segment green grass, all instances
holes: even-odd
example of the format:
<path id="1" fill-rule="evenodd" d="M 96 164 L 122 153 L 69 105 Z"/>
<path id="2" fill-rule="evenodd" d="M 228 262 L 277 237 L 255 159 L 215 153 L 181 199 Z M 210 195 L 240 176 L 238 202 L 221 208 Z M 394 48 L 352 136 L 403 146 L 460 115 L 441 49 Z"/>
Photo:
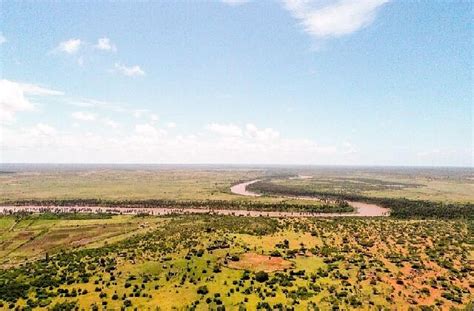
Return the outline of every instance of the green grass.
<path id="1" fill-rule="evenodd" d="M 286 176 L 303 175 L 314 176 L 310 179 L 280 179 L 276 182 L 312 189 L 327 191 L 340 191 L 380 197 L 405 197 L 409 199 L 457 202 L 474 202 L 474 172 L 470 169 L 362 169 L 326 169 L 322 168 L 282 169 L 185 169 L 163 170 L 101 170 L 79 171 L 51 171 L 8 173 L 0 175 L 0 202 L 27 199 L 87 199 L 91 198 L 133 200 L 159 199 L 180 200 L 252 200 L 268 202 L 280 202 L 281 198 L 264 197 L 258 198 L 247 198 L 231 194 L 229 189 L 231 185 L 239 181 L 284 174 Z"/>
<path id="2" fill-rule="evenodd" d="M 27 284 L 43 276 L 49 276 L 58 281 L 57 285 L 45 287 L 44 291 L 51 294 L 49 306 L 66 301 L 77 301 L 78 307 L 86 309 L 106 302 L 109 309 L 120 309 L 124 302 L 123 295 L 132 302 L 132 308 L 145 309 L 159 307 L 164 310 L 181 309 L 195 305 L 199 311 L 216 308 L 215 295 L 220 294 L 219 300 L 230 310 L 244 304 L 248 310 L 255 310 L 259 303 L 265 302 L 272 306 L 280 304 L 305 309 L 313 302 L 324 310 L 338 306 L 343 309 L 358 309 L 352 304 L 357 302 L 372 303 L 374 308 L 395 308 L 401 305 L 406 306 L 433 305 L 438 302 L 442 308 L 459 307 L 473 297 L 472 285 L 474 281 L 468 270 L 468 251 L 472 246 L 469 241 L 468 225 L 466 221 L 399 220 L 383 219 L 276 219 L 194 215 L 174 217 L 143 217 L 115 216 L 110 219 L 66 220 L 22 219 L 14 234 L 40 230 L 48 230 L 33 240 L 45 247 L 44 241 L 56 236 L 61 243 L 68 243 L 76 230 L 90 231 L 93 225 L 105 230 L 99 239 L 108 241 L 109 233 L 115 233 L 116 225 L 132 227 L 136 223 L 149 223 L 149 229 L 105 245 L 94 245 L 93 241 L 76 249 L 66 249 L 66 253 L 58 253 L 54 247 L 49 249 L 50 256 L 47 262 L 42 255 L 38 261 L 30 260 L 21 266 L 15 265 L 0 271 L 0 282 L 7 280 Z M 261 283 L 255 280 L 255 271 L 250 271 L 248 280 L 242 279 L 245 271 L 228 267 L 226 262 L 228 254 L 258 253 L 268 257 L 277 248 L 286 260 L 294 264 L 285 271 L 269 272 L 269 282 Z M 34 286 L 28 291 L 32 302 L 45 300 L 41 290 Z M 88 294 L 80 294 L 74 297 L 65 297 L 59 290 L 86 290 Z M 229 248 L 209 250 L 209 246 L 221 240 L 227 241 Z M 209 292 L 203 296 L 197 294 L 197 287 L 206 285 Z M 446 291 L 461 302 L 452 301 L 441 296 Z M 16 306 L 26 306 L 26 300 L 22 298 L 15 301 Z M 18 220 L 10 216 L 2 218 L 2 223 Z M 281 275 L 291 278 L 290 283 L 281 283 Z M 429 297 L 419 291 L 423 287 L 429 287 Z M 288 250 L 277 245 L 288 239 Z M 84 272 L 90 274 L 86 280 L 79 278 Z M 201 258 L 195 254 L 199 249 L 203 250 Z M 23 252 L 31 251 L 31 247 L 23 247 Z M 397 280 L 403 281 L 403 285 L 396 285 Z M 111 299 L 115 292 L 119 299 Z M 219 272 L 212 271 L 218 265 Z M 366 240 L 373 241 L 368 247 Z"/>

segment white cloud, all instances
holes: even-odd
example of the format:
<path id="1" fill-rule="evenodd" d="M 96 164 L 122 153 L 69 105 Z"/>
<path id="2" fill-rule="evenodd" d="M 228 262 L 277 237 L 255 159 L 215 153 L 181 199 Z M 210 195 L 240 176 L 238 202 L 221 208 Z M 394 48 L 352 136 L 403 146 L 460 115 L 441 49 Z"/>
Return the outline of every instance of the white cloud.
<path id="1" fill-rule="evenodd" d="M 299 20 L 305 31 L 314 36 L 320 38 L 337 37 L 350 34 L 371 24 L 375 17 L 377 9 L 390 0 L 340 0 L 331 2 L 319 0 L 314 1 L 302 0 L 284 0 L 285 8 L 290 11 L 293 16 Z"/>
<path id="2" fill-rule="evenodd" d="M 112 43 L 110 39 L 106 37 L 102 38 L 99 38 L 96 45 L 94 47 L 99 50 L 106 51 L 116 52 L 117 50 L 116 46 Z"/>
<path id="3" fill-rule="evenodd" d="M 151 114 L 150 119 L 155 122 L 159 120 L 159 119 L 158 115 L 154 114 Z"/>
<path id="4" fill-rule="evenodd" d="M 5 36 L 1 33 L 0 34 L 0 45 L 5 44 L 3 43 L 7 42 L 7 40 Z"/>
<path id="5" fill-rule="evenodd" d="M 342 150 L 333 146 L 320 146 L 314 140 L 285 138 L 275 135 L 276 130 L 261 129 L 256 126 L 250 126 L 244 130 L 241 136 L 212 135 L 208 132 L 195 132 L 191 134 L 170 134 L 164 129 L 149 123 L 135 124 L 132 131 L 124 132 L 112 131 L 105 134 L 95 134 L 84 130 L 71 132 L 59 131 L 47 126 L 38 126 L 20 129 L 8 128 L 2 132 L 2 144 L 4 161 L 43 162 L 93 162 L 180 163 L 280 163 L 285 164 L 337 163 L 338 155 L 343 155 Z M 250 136 L 246 132 L 259 133 L 266 133 L 266 140 L 261 140 L 262 135 Z M 35 158 L 30 157 L 34 154 Z"/>
<path id="6" fill-rule="evenodd" d="M 32 135 L 37 136 L 52 136 L 56 135 L 57 131 L 55 128 L 47 124 L 42 123 L 38 123 L 35 127 L 31 129 L 31 131 Z"/>
<path id="7" fill-rule="evenodd" d="M 176 128 L 176 123 L 174 122 L 167 122 L 166 125 L 166 127 L 171 128 Z"/>
<path id="8" fill-rule="evenodd" d="M 232 6 L 236 6 L 244 4 L 249 2 L 251 0 L 221 0 L 222 3 Z"/>
<path id="9" fill-rule="evenodd" d="M 146 109 L 135 109 L 131 111 L 133 116 L 136 118 L 141 118 L 143 115 L 144 114 L 148 112 L 148 110 Z M 152 119 L 153 121 L 153 118 Z"/>
<path id="10" fill-rule="evenodd" d="M 136 65 L 128 67 L 119 63 L 115 63 L 114 68 L 115 66 L 116 71 L 126 76 L 134 77 L 139 76 L 143 76 L 146 74 L 144 70 L 142 70 L 140 66 Z"/>
<path id="11" fill-rule="evenodd" d="M 20 86 L 23 91 L 26 95 L 37 96 L 53 96 L 64 95 L 64 93 L 60 91 L 50 89 L 33 84 L 25 83 L 19 83 Z"/>
<path id="12" fill-rule="evenodd" d="M 74 111 L 71 115 L 74 119 L 82 121 L 92 121 L 96 120 L 97 116 L 94 113 L 79 111 L 75 112 Z"/>
<path id="13" fill-rule="evenodd" d="M 0 82 L 0 121 L 10 122 L 14 122 L 16 112 L 25 111 L 30 111 L 34 110 L 34 106 L 30 101 L 28 97 L 31 96 L 40 96 L 63 95 L 63 93 L 61 92 L 45 88 L 37 85 L 25 83 L 19 83 L 3 79 Z"/>
<path id="14" fill-rule="evenodd" d="M 233 124 L 226 124 L 213 123 L 206 125 L 206 129 L 212 132 L 222 136 L 242 136 L 243 132 L 241 128 Z"/>
<path id="15" fill-rule="evenodd" d="M 254 138 L 260 141 L 265 141 L 277 139 L 280 137 L 280 133 L 272 128 L 258 129 L 255 125 L 251 124 L 247 124 L 246 127 L 246 135 L 250 137 Z"/>
<path id="16" fill-rule="evenodd" d="M 115 129 L 119 127 L 119 124 L 115 121 L 111 120 L 113 119 L 107 118 L 103 118 L 102 121 L 103 124 L 107 126 Z"/>
<path id="17" fill-rule="evenodd" d="M 9 122 L 14 121 L 15 117 L 15 113 L 19 111 L 24 111 L 33 110 L 34 107 L 25 96 L 24 92 L 19 84 L 6 80 L 0 80 L 0 120 Z"/>
<path id="18" fill-rule="evenodd" d="M 64 52 L 70 54 L 74 54 L 78 52 L 80 48 L 83 43 L 80 39 L 71 39 L 64 41 L 59 43 L 59 44 L 56 49 L 57 51 Z"/>
<path id="19" fill-rule="evenodd" d="M 158 128 L 150 124 L 147 123 L 143 124 L 137 124 L 135 127 L 135 132 L 136 136 L 132 139 L 141 142 L 150 142 L 150 143 L 166 136 L 167 132 L 166 130 Z"/>

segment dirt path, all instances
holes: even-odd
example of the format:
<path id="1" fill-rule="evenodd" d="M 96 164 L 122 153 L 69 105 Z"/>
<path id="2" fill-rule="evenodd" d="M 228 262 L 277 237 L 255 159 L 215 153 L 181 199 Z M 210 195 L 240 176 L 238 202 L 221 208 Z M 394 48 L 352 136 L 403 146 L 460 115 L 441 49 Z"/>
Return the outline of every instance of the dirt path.
<path id="1" fill-rule="evenodd" d="M 348 204 L 356 209 L 356 213 L 333 213 L 315 214 L 314 217 L 321 217 L 325 216 L 329 217 L 340 216 L 358 216 L 365 217 L 388 216 L 390 211 L 390 210 L 382 207 L 375 204 L 371 204 L 362 202 L 351 201 L 347 201 Z M 235 194 L 246 196 L 259 196 L 261 195 L 247 190 L 246 187 L 261 180 L 258 179 L 238 184 L 231 187 L 231 192 Z M 284 197 L 295 199 L 316 200 L 320 200 L 317 198 L 305 196 L 297 197 L 299 196 L 286 196 Z"/>

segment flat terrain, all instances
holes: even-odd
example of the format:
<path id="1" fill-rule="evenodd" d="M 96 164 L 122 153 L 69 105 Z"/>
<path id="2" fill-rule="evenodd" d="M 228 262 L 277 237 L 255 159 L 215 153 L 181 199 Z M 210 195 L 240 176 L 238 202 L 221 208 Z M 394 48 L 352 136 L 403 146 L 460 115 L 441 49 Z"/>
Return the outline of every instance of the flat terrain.
<path id="1" fill-rule="evenodd" d="M 114 216 L 108 219 L 65 220 L 43 221 L 38 215 L 21 218 L 10 216 L 0 217 L 2 226 L 7 232 L 2 235 L 2 241 L 13 241 L 9 236 L 15 236 L 16 246 L 6 245 L 1 254 L 1 261 L 10 265 L 24 261 L 25 257 L 34 256 L 40 260 L 30 260 L 21 266 L 0 271 L 0 281 L 9 280 L 0 289 L 0 304 L 4 308 L 15 306 L 35 306 L 65 308 L 69 305 L 87 309 L 99 308 L 118 309 L 125 307 L 144 309 L 159 307 L 164 310 L 196 307 L 200 310 L 215 309 L 222 305 L 229 309 L 245 309 L 284 307 L 302 309 L 316 305 L 324 311 L 338 306 L 342 310 L 385 308 L 403 310 L 428 306 L 438 309 L 466 306 L 473 297 L 472 253 L 468 221 L 365 219 L 282 219 L 195 215 L 191 216 L 159 217 Z M 135 234 L 130 237 L 116 226 L 130 226 Z M 58 243 L 64 245 L 61 251 L 56 247 Z M 43 235 L 31 233 L 45 231 Z M 70 250 L 78 247 L 83 250 Z"/>
<path id="2" fill-rule="evenodd" d="M 43 199 L 88 199 L 92 198 L 111 199 L 159 199 L 182 200 L 243 200 L 241 196 L 233 195 L 230 190 L 231 186 L 241 181 L 248 181 L 264 177 L 272 177 L 284 176 L 284 178 L 276 178 L 277 182 L 301 187 L 326 191 L 341 191 L 381 197 L 405 197 L 411 199 L 422 199 L 448 202 L 474 202 L 474 170 L 470 168 L 435 169 L 371 168 L 326 168 L 322 167 L 300 168 L 219 168 L 215 167 L 167 168 L 153 168 L 138 166 L 125 170 L 119 166 L 83 168 L 79 170 L 68 166 L 53 170 L 34 166 L 28 166 L 19 170 L 14 167 L 3 167 L 3 172 L 0 176 L 0 200 Z M 278 198 L 257 197 L 244 199 L 263 201 L 278 201 Z M 287 177 L 302 175 L 304 178 Z"/>
<path id="3" fill-rule="evenodd" d="M 312 309 L 329 310 L 470 310 L 474 296 L 473 193 L 473 169 L 303 168 L 147 167 L 101 167 L 61 168 L 22 166 L 15 168 L 3 167 L 0 176 L 0 211 L 8 211 L 7 204 L 35 204 L 29 213 L 20 207 L 12 207 L 7 214 L 0 216 L 0 309 L 85 310 L 171 310 L 224 310 L 302 310 Z M 370 204 L 382 204 L 393 212 L 388 217 L 329 217 L 336 208 L 345 209 L 348 203 L 370 208 Z M 190 212 L 194 207 L 207 213 L 198 215 L 178 214 L 172 211 Z M 308 217 L 313 210 L 324 209 L 326 218 Z M 163 215 L 146 215 L 147 208 L 164 210 Z M 206 208 L 222 209 L 226 215 L 208 214 Z M 257 179 L 261 180 L 245 187 L 237 185 Z M 91 202 L 99 204 L 95 210 L 86 205 Z M 51 209 L 43 209 L 42 204 L 57 205 Z M 302 212 L 306 217 L 288 217 Z M 364 200 L 352 202 L 348 198 Z M 82 208 L 84 213 L 73 213 Z"/>

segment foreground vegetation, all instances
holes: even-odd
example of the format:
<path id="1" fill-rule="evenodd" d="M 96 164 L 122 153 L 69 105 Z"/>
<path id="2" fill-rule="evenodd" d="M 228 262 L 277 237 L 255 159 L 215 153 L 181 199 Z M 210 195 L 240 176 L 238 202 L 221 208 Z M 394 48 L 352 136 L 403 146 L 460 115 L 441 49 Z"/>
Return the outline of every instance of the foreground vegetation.
<path id="1" fill-rule="evenodd" d="M 113 216 L 109 219 L 89 219 L 77 220 L 65 219 L 45 220 L 32 215 L 20 216 L 0 217 L 5 234 L 22 234 L 34 228 L 49 231 L 33 238 L 20 247 L 26 256 L 34 248 L 27 245 L 50 245 L 36 242 L 54 240 L 54 227 L 75 224 L 76 230 L 89 231 L 91 223 L 106 225 L 135 224 L 144 231 L 97 247 L 97 240 L 77 250 L 45 248 L 36 261 L 30 260 L 19 265 L 12 262 L 0 272 L 0 308 L 15 309 L 48 308 L 54 310 L 91 309 L 169 309 L 173 307 L 195 309 L 281 309 L 333 309 L 384 308 L 433 310 L 465 307 L 473 297 L 474 285 L 472 265 L 472 234 L 469 230 L 469 222 L 461 220 L 435 220 L 345 219 L 282 219 L 198 215 L 190 216 L 160 217 Z"/>
<path id="2" fill-rule="evenodd" d="M 368 310 L 472 310 L 474 297 L 473 194 L 474 179 L 470 171 L 413 169 L 391 171 L 318 169 L 314 168 L 240 169 L 193 168 L 189 169 L 130 170 L 94 169 L 4 172 L 0 177 L 0 205 L 74 206 L 83 213 L 61 213 L 42 210 L 38 215 L 21 212 L 0 216 L 0 310 L 140 310 L 145 309 L 224 310 Z M 391 217 L 359 218 L 353 217 L 332 219 L 247 217 L 208 215 L 170 215 L 158 217 L 144 214 L 135 215 L 87 214 L 87 206 L 103 207 L 189 209 L 199 208 L 239 210 L 330 213 L 354 211 L 347 201 L 361 201 L 391 208 Z M 262 179 L 249 186 L 249 190 L 264 193 L 261 197 L 243 197 L 229 193 L 229 187 L 239 181 Z M 297 199 L 291 196 L 319 197 L 323 200 Z"/>

